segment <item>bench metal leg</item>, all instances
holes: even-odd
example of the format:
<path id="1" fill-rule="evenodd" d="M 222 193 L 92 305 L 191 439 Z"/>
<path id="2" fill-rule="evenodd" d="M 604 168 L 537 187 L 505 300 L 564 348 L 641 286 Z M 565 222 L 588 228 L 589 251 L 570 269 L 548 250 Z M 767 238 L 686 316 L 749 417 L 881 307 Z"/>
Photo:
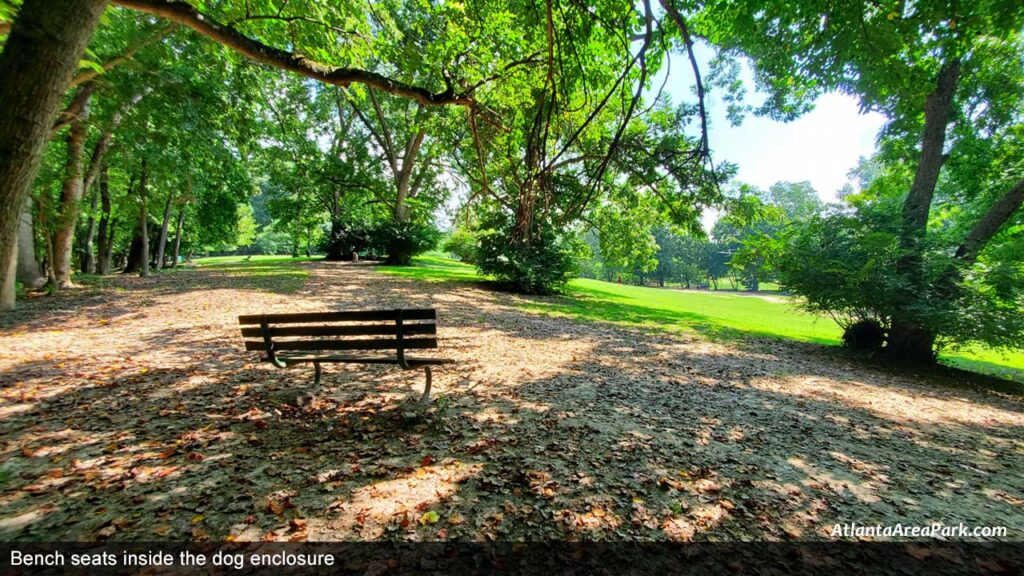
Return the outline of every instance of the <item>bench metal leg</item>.
<path id="1" fill-rule="evenodd" d="M 322 370 L 321 364 L 318 362 L 314 362 L 315 374 L 314 386 L 319 386 L 320 382 L 321 382 Z"/>
<path id="2" fill-rule="evenodd" d="M 430 400 L 430 396 L 432 381 L 432 371 L 430 365 L 424 366 L 425 380 L 425 386 L 424 391 L 421 397 L 419 402 L 424 405 L 428 404 Z"/>

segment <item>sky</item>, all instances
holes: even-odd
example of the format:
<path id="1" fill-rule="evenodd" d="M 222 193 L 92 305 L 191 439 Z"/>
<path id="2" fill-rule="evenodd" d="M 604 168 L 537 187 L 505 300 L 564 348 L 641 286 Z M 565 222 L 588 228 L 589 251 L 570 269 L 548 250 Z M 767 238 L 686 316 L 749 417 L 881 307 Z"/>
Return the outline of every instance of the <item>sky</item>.
<path id="1" fill-rule="evenodd" d="M 710 128 L 709 138 L 714 162 L 728 161 L 738 165 L 737 181 L 766 188 L 778 181 L 809 181 L 824 201 L 836 200 L 835 192 L 847 182 L 846 173 L 856 165 L 860 156 L 868 156 L 874 151 L 876 135 L 884 123 L 884 117 L 877 113 L 860 114 L 857 98 L 835 93 L 824 95 L 817 100 L 814 110 L 792 122 L 785 123 L 748 115 L 739 127 L 732 127 L 726 117 L 726 106 L 712 94 L 707 100 Z M 693 76 L 687 60 L 680 54 L 673 54 L 670 77 L 665 88 L 674 103 L 696 101 L 693 89 Z M 711 50 L 698 44 L 696 52 L 703 76 L 707 76 Z M 747 85 L 748 103 L 758 104 L 761 100 L 754 90 L 752 75 L 745 67 L 742 77 Z M 660 77 L 654 84 L 660 87 Z"/>

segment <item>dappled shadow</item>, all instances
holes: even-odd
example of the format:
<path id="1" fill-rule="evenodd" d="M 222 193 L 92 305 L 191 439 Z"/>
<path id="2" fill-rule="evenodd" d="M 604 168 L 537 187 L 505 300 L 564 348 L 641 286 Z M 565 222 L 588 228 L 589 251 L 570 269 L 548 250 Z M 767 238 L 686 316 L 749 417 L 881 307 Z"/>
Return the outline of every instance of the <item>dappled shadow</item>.
<path id="1" fill-rule="evenodd" d="M 522 311 L 521 304 L 535 301 L 465 286 L 439 285 L 379 274 L 371 267 L 319 262 L 306 265 L 311 277 L 293 292 L 222 286 L 129 288 L 130 299 L 103 294 L 58 320 L 27 305 L 29 321 L 1 334 L 0 383 L 0 535 L 15 539 L 343 539 L 756 539 L 827 538 L 833 522 L 921 524 L 936 521 L 1008 526 L 1014 538 L 1024 529 L 1019 511 L 1024 435 L 1020 398 L 971 388 L 934 388 L 929 382 L 820 351 L 820 347 L 765 341 L 738 347 L 691 335 L 656 335 L 599 322 L 583 322 Z M 409 400 L 423 386 L 420 371 L 331 365 L 320 390 L 313 390 L 310 369 L 276 370 L 243 351 L 235 316 L 245 313 L 400 307 L 437 307 L 441 356 L 457 361 L 435 372 L 435 405 L 424 415 Z M 299 407 L 297 395 L 313 396 Z"/>
<path id="2" fill-rule="evenodd" d="M 224 265 L 182 268 L 160 272 L 155 270 L 150 277 L 144 278 L 133 275 L 116 274 L 104 277 L 96 276 L 76 277 L 77 287 L 49 295 L 36 294 L 21 302 L 15 311 L 0 315 L 0 330 L 42 330 L 63 328 L 70 319 L 85 318 L 92 322 L 108 321 L 128 314 L 136 314 L 150 307 L 161 297 L 192 294 L 201 299 L 203 293 L 213 290 L 229 290 L 241 293 L 260 292 L 283 295 L 296 293 L 306 281 L 315 262 L 286 262 L 268 263 L 253 262 L 236 265 Z"/>

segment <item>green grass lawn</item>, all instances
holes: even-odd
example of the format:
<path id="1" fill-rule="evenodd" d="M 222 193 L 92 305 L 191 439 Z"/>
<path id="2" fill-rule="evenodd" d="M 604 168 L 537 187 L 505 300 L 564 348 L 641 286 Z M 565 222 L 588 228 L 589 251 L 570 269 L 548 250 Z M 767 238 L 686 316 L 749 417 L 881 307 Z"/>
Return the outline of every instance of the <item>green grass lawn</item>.
<path id="1" fill-rule="evenodd" d="M 485 281 L 490 279 L 479 274 L 475 267 L 457 261 L 451 260 L 435 255 L 428 254 L 416 258 L 413 266 L 380 266 L 375 269 L 391 274 L 413 279 L 432 282 L 459 281 Z"/>
<path id="2" fill-rule="evenodd" d="M 297 262 L 303 262 L 323 259 L 319 256 L 309 257 L 292 257 L 288 255 L 252 255 L 248 261 L 245 256 L 232 255 L 230 256 L 222 256 L 199 258 L 195 260 L 191 263 L 198 267 L 219 266 L 252 266 L 256 267 L 269 266 Z"/>
<path id="3" fill-rule="evenodd" d="M 302 267 L 297 267 L 292 264 L 322 259 L 318 257 L 293 257 L 285 255 L 255 255 L 247 260 L 245 256 L 225 256 L 201 258 L 195 260 L 190 264 L 197 268 L 212 271 L 232 277 L 243 277 L 254 279 L 255 286 L 281 293 L 290 293 L 299 290 L 309 276 L 309 271 Z M 187 266 L 179 269 L 187 270 L 192 266 Z"/>
<path id="4" fill-rule="evenodd" d="M 841 330 L 830 318 L 801 311 L 789 298 L 778 296 L 767 297 L 720 291 L 686 291 L 625 285 L 589 279 L 572 280 L 564 297 L 533 299 L 520 306 L 533 312 L 673 332 L 693 331 L 717 339 L 736 339 L 748 336 L 769 337 L 835 345 L 840 343 Z M 973 347 L 943 353 L 941 359 L 944 363 L 964 369 L 1024 382 L 1024 353 Z M 409 267 L 387 266 L 377 267 L 382 272 L 425 281 L 484 281 L 488 279 L 478 274 L 473 266 L 435 256 L 420 257 Z"/>

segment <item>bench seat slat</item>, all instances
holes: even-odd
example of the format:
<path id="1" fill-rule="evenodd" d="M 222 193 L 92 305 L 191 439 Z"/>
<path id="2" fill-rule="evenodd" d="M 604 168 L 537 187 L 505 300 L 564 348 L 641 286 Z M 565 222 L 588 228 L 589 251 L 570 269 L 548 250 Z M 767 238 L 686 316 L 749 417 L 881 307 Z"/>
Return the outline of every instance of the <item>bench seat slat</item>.
<path id="1" fill-rule="evenodd" d="M 397 359 L 394 357 L 364 357 L 354 356 L 350 357 L 325 355 L 303 355 L 284 353 L 277 356 L 278 358 L 287 363 L 303 363 L 310 362 L 333 363 L 385 364 L 397 364 Z M 442 359 L 438 358 L 434 359 L 422 358 L 406 358 L 407 363 L 414 366 L 437 365 L 455 363 L 453 359 Z M 267 357 L 261 357 L 261 361 L 267 361 Z"/>
<path id="2" fill-rule="evenodd" d="M 353 321 L 379 321 L 396 320 L 401 312 L 403 320 L 431 320 L 436 319 L 436 309 L 406 309 L 404 310 L 377 310 L 301 313 L 272 314 L 262 315 L 242 315 L 238 317 L 240 325 L 258 325 L 265 320 L 269 324 L 305 323 L 318 322 Z"/>
<path id="3" fill-rule="evenodd" d="M 275 352 L 279 350 L 283 351 L 292 350 L 378 350 L 397 349 L 397 339 L 387 338 L 383 339 L 341 340 L 311 340 L 289 341 L 273 341 Z M 402 345 L 406 349 L 432 349 L 438 347 L 436 338 L 405 338 Z M 266 351 L 266 343 L 262 340 L 245 340 L 246 351 Z"/>
<path id="4" fill-rule="evenodd" d="M 270 337 L 313 336 L 358 336 L 385 335 L 396 336 L 398 327 L 394 324 L 377 324 L 375 325 L 346 325 L 292 326 L 273 326 L 269 328 Z M 427 335 L 436 334 L 436 325 L 432 323 L 424 323 L 420 324 L 403 324 L 403 335 Z M 240 330 L 244 337 L 261 338 L 263 334 L 260 327 L 247 327 Z"/>

